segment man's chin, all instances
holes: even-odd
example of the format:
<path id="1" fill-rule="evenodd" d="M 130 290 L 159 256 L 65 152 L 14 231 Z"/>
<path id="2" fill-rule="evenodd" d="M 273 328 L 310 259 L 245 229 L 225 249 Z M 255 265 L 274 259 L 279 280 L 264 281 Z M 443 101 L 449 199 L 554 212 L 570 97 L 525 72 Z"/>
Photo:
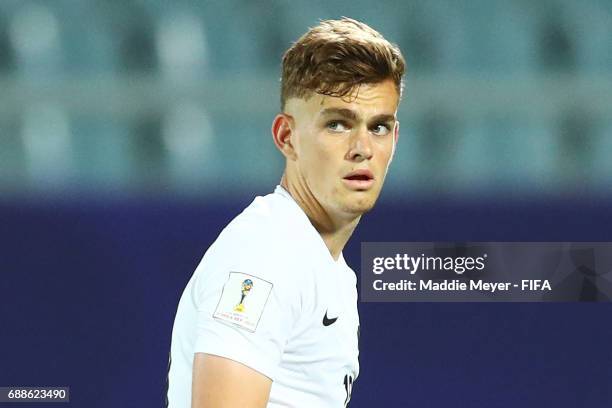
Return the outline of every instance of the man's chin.
<path id="1" fill-rule="evenodd" d="M 344 212 L 354 215 L 360 215 L 366 213 L 372 209 L 376 201 L 376 197 L 359 197 L 355 199 L 350 199 L 345 202 L 343 206 Z"/>

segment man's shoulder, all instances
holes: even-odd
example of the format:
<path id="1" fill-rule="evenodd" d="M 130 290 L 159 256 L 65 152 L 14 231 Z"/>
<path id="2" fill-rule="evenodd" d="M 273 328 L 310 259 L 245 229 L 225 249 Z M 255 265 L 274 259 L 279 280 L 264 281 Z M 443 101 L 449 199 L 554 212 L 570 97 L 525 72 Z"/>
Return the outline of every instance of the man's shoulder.
<path id="1" fill-rule="evenodd" d="M 308 231 L 309 225 L 307 220 L 297 205 L 281 195 L 274 193 L 258 197 L 226 226 L 204 256 L 205 264 L 223 264 L 229 267 L 238 268 L 273 268 L 278 267 L 285 268 L 288 262 L 295 262 L 298 257 L 306 257 L 312 245 L 312 231 Z"/>
<path id="2" fill-rule="evenodd" d="M 273 193 L 256 197 L 253 202 L 231 221 L 218 237 L 218 241 L 237 241 L 250 244 L 250 246 L 261 246 L 273 243 L 277 245 L 288 244 L 288 237 L 295 241 L 303 242 L 312 238 L 308 229 L 310 225 L 306 217 L 296 203 L 278 193 Z"/>
<path id="3" fill-rule="evenodd" d="M 195 292 L 206 294 L 198 298 L 214 297 L 228 281 L 234 279 L 250 279 L 261 287 L 263 283 L 274 287 L 275 292 L 294 295 L 306 287 L 313 270 L 311 244 L 301 241 L 299 232 L 294 230 L 302 224 L 294 219 L 301 214 L 295 212 L 295 208 L 287 207 L 286 197 L 271 194 L 263 197 L 258 197 L 240 214 L 233 219 L 209 248 L 194 273 Z"/>

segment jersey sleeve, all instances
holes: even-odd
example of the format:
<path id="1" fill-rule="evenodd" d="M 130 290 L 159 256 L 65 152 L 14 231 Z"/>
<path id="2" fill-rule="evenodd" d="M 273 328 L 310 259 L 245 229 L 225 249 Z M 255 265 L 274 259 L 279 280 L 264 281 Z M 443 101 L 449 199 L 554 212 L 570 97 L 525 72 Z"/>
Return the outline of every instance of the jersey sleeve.
<path id="1" fill-rule="evenodd" d="M 248 235 L 228 234 L 215 248 L 211 247 L 196 271 L 192 295 L 197 311 L 197 322 L 194 352 L 201 352 L 228 358 L 243 364 L 274 380 L 283 351 L 300 313 L 301 295 L 300 273 L 285 261 L 287 251 L 279 251 L 278 245 L 265 236 L 260 236 L 258 240 L 251 240 Z"/>

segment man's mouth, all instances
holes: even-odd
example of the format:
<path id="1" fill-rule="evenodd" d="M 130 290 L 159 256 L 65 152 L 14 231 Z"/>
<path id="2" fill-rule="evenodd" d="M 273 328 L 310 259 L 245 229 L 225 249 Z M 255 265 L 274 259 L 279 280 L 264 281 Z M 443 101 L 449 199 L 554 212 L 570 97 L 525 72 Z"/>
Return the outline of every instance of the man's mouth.
<path id="1" fill-rule="evenodd" d="M 356 170 L 349 173 L 343 177 L 343 181 L 350 189 L 359 190 L 366 190 L 370 188 L 374 183 L 374 178 L 373 174 L 370 170 L 366 169 L 359 169 L 361 170 Z"/>

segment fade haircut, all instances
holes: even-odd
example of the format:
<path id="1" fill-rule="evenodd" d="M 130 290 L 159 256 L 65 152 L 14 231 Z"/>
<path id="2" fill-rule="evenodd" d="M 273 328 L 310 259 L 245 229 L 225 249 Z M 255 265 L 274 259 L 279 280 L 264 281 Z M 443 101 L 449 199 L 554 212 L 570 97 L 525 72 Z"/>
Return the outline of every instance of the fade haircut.
<path id="1" fill-rule="evenodd" d="M 394 82 L 397 92 L 401 97 L 403 86 L 402 78 L 405 70 L 405 62 L 398 46 L 389 42 L 379 33 L 367 25 L 353 19 L 344 17 L 339 20 L 324 20 L 300 37 L 285 53 L 282 60 L 281 95 L 281 110 L 284 110 L 287 100 L 292 97 L 308 99 L 314 93 L 331 96 L 344 97 L 351 94 L 359 85 L 377 83 L 390 79 Z"/>

